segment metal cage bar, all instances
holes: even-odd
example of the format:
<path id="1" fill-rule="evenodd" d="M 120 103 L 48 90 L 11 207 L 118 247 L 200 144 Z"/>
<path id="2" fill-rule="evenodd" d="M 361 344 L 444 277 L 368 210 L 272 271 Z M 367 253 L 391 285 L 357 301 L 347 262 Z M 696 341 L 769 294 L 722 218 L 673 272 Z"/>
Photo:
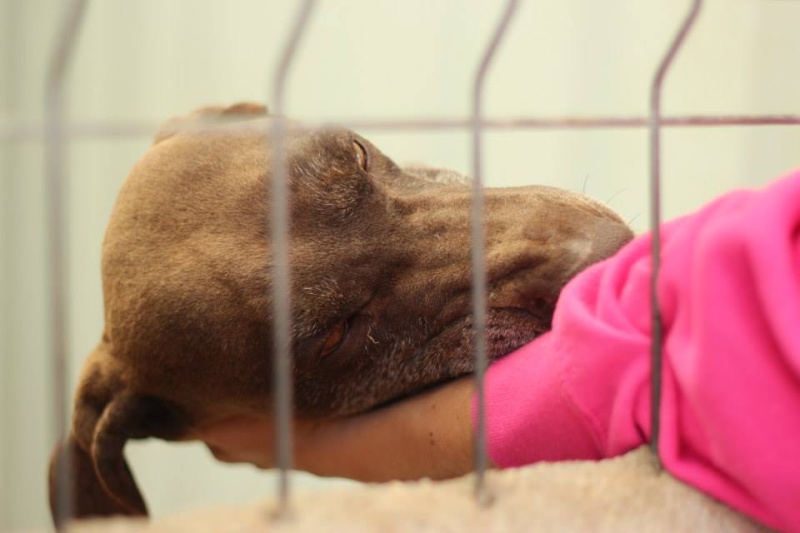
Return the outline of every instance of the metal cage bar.
<path id="1" fill-rule="evenodd" d="M 290 514 L 290 498 L 289 471 L 293 463 L 292 394 L 291 355 L 292 347 L 291 282 L 289 248 L 290 211 L 288 206 L 290 192 L 287 182 L 285 141 L 286 127 L 284 115 L 284 93 L 290 67 L 296 56 L 296 52 L 317 0 L 304 0 L 297 12 L 291 32 L 283 50 L 276 73 L 273 96 L 275 116 L 272 121 L 272 156 L 271 227 L 273 316 L 274 351 L 273 355 L 274 389 L 274 413 L 276 429 L 274 443 L 279 474 L 277 518 L 286 519 Z"/>
<path id="2" fill-rule="evenodd" d="M 662 380 L 662 360 L 663 328 L 658 291 L 658 284 L 661 256 L 661 144 L 660 140 L 661 120 L 661 98 L 664 81 L 669 70 L 697 19 L 703 0 L 692 0 L 689 10 L 661 61 L 652 81 L 649 124 L 650 141 L 650 156 L 651 256 L 650 299 L 651 315 L 651 432 L 650 441 L 651 447 L 660 464 L 659 443 L 661 420 L 660 415 Z"/>
<path id="3" fill-rule="evenodd" d="M 503 119 L 497 118 L 482 118 L 479 124 L 483 130 L 517 130 L 632 129 L 649 128 L 650 117 L 605 116 L 601 117 L 527 117 Z M 474 127 L 474 120 L 469 118 L 395 118 L 374 120 L 344 117 L 331 122 L 339 126 L 351 129 L 370 131 L 403 131 L 408 132 L 429 131 L 467 130 Z M 659 121 L 660 127 L 679 128 L 752 126 L 800 126 L 800 115 L 783 114 L 779 115 L 681 115 L 661 117 Z M 160 124 L 155 122 L 119 121 L 110 122 L 98 121 L 73 121 L 63 126 L 64 135 L 73 138 L 110 138 L 151 137 L 160 129 Z M 44 128 L 37 124 L 0 124 L 0 142 L 21 142 L 42 140 L 45 134 Z M 238 131 L 237 126 L 227 126 L 226 133 Z M 309 123 L 307 127 L 323 126 L 327 123 Z M 198 124 L 197 131 L 203 131 L 207 129 Z M 215 131 L 213 127 L 207 127 L 210 133 Z M 253 126 L 240 126 L 246 128 Z"/>
<path id="4" fill-rule="evenodd" d="M 487 505 L 491 500 L 491 496 L 486 486 L 485 477 L 488 462 L 486 444 L 486 421 L 484 387 L 484 377 L 487 364 L 486 321 L 486 296 L 487 280 L 485 256 L 484 199 L 482 171 L 482 132 L 483 98 L 488 70 L 505 35 L 518 5 L 517 0 L 508 0 L 499 22 L 482 57 L 474 79 L 472 99 L 473 120 L 472 129 L 473 177 L 471 216 L 471 245 L 473 325 L 475 372 L 475 382 L 477 399 L 476 420 L 473 466 L 476 473 L 475 495 L 479 505 Z"/>
<path id="5" fill-rule="evenodd" d="M 44 139 L 45 161 L 45 197 L 47 212 L 47 228 L 49 271 L 49 288 L 50 326 L 52 357 L 52 380 L 54 407 L 54 427 L 57 440 L 64 440 L 69 430 L 69 407 L 71 403 L 69 395 L 68 330 L 68 263 L 67 256 L 69 249 L 69 208 L 67 197 L 69 178 L 66 166 L 65 147 L 68 137 L 64 130 L 64 98 L 66 73 L 73 58 L 77 40 L 87 5 L 86 0 L 73 0 L 64 6 L 58 25 L 59 30 L 48 67 L 45 85 L 45 132 Z M 60 531 L 72 515 L 73 501 L 71 492 L 72 478 L 71 464 L 67 456 L 58 461 L 58 480 L 54 513 Z M 58 453 L 67 454 L 67 448 L 61 448 Z"/>

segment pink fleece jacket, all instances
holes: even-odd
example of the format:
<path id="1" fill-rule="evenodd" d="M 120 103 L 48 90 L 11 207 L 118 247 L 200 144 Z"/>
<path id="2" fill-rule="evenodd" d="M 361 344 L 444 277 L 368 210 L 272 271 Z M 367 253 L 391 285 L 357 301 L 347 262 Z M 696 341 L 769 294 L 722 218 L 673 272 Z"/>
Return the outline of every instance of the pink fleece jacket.
<path id="1" fill-rule="evenodd" d="M 800 170 L 760 191 L 739 191 L 726 195 L 695 213 L 662 225 L 662 267 L 658 288 L 663 313 L 664 333 L 661 452 L 664 465 L 673 475 L 769 526 L 783 530 L 800 531 L 800 175 Z M 619 455 L 650 441 L 650 235 L 635 239 L 613 257 L 584 271 L 566 286 L 557 306 L 551 331 L 490 366 L 486 378 L 488 445 L 491 459 L 500 466 L 517 466 L 543 460 L 598 459 Z"/>

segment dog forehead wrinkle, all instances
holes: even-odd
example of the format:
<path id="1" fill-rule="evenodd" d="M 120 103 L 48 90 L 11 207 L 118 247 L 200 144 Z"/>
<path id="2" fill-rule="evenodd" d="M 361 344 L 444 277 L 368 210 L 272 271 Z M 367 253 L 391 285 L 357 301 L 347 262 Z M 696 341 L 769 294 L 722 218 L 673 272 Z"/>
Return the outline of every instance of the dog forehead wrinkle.
<path id="1" fill-rule="evenodd" d="M 309 309 L 310 313 L 318 310 L 327 311 L 340 308 L 345 302 L 344 296 L 338 281 L 334 278 L 328 277 L 318 279 L 313 285 L 304 286 L 301 290 L 308 300 L 314 302 L 315 309 Z"/>
<path id="2" fill-rule="evenodd" d="M 345 163 L 341 158 L 327 150 L 319 150 L 305 160 L 305 165 L 301 167 L 301 176 L 312 182 L 329 182 L 348 173 L 343 167 Z"/>

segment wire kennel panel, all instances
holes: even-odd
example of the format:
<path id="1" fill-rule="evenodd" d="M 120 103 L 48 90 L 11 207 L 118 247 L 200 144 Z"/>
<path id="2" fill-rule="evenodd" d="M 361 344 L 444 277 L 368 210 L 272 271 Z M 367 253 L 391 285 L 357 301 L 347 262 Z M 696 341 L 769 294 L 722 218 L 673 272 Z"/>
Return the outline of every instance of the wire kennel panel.
<path id="1" fill-rule="evenodd" d="M 471 136 L 473 190 L 473 239 L 474 307 L 477 341 L 476 359 L 478 396 L 482 398 L 482 381 L 485 364 L 485 341 L 481 332 L 485 321 L 485 273 L 482 244 L 483 135 L 489 130 L 566 129 L 645 129 L 649 131 L 650 229 L 658 228 L 661 220 L 661 132 L 663 128 L 689 128 L 800 125 L 799 115 L 698 115 L 662 116 L 662 96 L 670 68 L 694 26 L 703 4 L 702 0 L 687 1 L 687 10 L 652 78 L 648 116 L 567 117 L 557 118 L 523 117 L 497 119 L 485 116 L 483 104 L 486 81 L 490 75 L 492 61 L 509 28 L 513 26 L 518 0 L 507 0 L 491 39 L 481 55 L 470 90 L 472 104 L 471 116 L 455 118 L 420 117 L 370 120 L 346 118 L 336 121 L 348 127 L 364 131 L 467 131 Z M 74 55 L 84 16 L 91 5 L 87 0 L 73 0 L 64 6 L 47 76 L 45 115 L 43 124 L 0 126 L 0 141 L 43 140 L 46 154 L 46 185 L 50 265 L 48 290 L 52 341 L 52 388 L 56 391 L 54 407 L 56 435 L 64 435 L 68 427 L 69 390 L 67 353 L 68 283 L 66 254 L 69 249 L 68 210 L 65 192 L 70 184 L 65 165 L 65 150 L 70 142 L 80 138 L 132 137 L 152 134 L 157 125 L 151 123 L 66 121 L 64 107 L 68 67 Z M 266 131 L 278 148 L 273 173 L 277 193 L 271 211 L 277 255 L 276 284 L 276 346 L 288 345 L 290 296 L 287 291 L 286 195 L 281 145 L 286 82 L 298 57 L 297 51 L 318 2 L 314 0 L 300 2 L 294 24 L 284 42 L 274 85 L 267 96 L 277 119 L 273 131 Z M 288 353 L 283 349 L 276 349 L 276 418 L 279 425 L 276 446 L 281 474 L 279 486 L 279 516 L 285 516 L 290 504 L 290 487 L 287 473 L 291 466 L 291 383 L 288 377 Z M 652 391 L 654 436 L 658 435 L 658 405 L 660 386 L 660 335 L 658 305 L 654 289 L 652 293 L 653 353 Z M 479 401 L 478 434 L 475 457 L 477 503 L 484 504 L 490 500 L 483 474 L 486 464 L 483 409 Z M 61 488 L 62 515 L 68 512 L 70 497 L 65 487 Z M 660 253 L 659 239 L 654 237 L 652 255 L 657 266 Z M 214 134 L 214 124 L 198 124 L 199 129 L 208 128 L 209 134 Z M 652 288 L 657 281 L 658 269 L 653 269 Z M 657 438 L 652 445 L 657 453 Z"/>

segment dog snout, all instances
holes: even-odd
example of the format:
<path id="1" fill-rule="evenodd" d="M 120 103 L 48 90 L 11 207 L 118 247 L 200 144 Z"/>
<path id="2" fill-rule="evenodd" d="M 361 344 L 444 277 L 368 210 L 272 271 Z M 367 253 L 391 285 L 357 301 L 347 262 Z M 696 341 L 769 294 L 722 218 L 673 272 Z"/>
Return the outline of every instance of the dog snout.
<path id="1" fill-rule="evenodd" d="M 588 197 L 549 187 L 533 187 L 490 193 L 488 218 L 488 274 L 494 289 L 490 298 L 490 306 L 526 309 L 536 315 L 545 316 L 557 299 L 563 286 L 571 279 L 589 266 L 612 256 L 633 238 L 633 233 L 620 216 L 604 205 Z M 514 198 L 515 211 L 506 207 L 508 198 Z"/>
<path id="2" fill-rule="evenodd" d="M 489 266 L 489 276 L 494 282 L 489 296 L 490 306 L 526 310 L 535 316 L 548 317 L 564 285 L 586 268 L 612 256 L 633 238 L 633 232 L 621 221 L 601 215 L 580 216 L 580 222 L 572 221 L 574 226 L 562 229 L 563 233 L 543 234 L 541 226 L 536 223 L 536 231 L 529 228 L 528 232 L 539 239 L 522 239 L 513 246 L 509 246 L 508 239 L 504 239 L 503 253 L 495 255 L 496 259 Z"/>
<path id="3" fill-rule="evenodd" d="M 592 217 L 587 223 L 586 231 L 583 237 L 571 241 L 566 244 L 576 256 L 581 258 L 577 263 L 576 270 L 580 269 L 613 256 L 616 252 L 633 239 L 634 235 L 632 231 L 627 225 L 616 218 L 598 217 Z"/>
<path id="4" fill-rule="evenodd" d="M 633 238 L 634 234 L 622 218 L 614 211 L 595 199 L 579 194 L 549 187 L 541 187 L 534 193 L 538 198 L 538 216 L 527 217 L 526 235 L 555 244 L 552 250 L 553 254 L 549 259 L 557 261 L 561 258 L 574 261 L 574 268 L 569 269 L 569 275 L 573 275 L 590 264 L 603 260 L 613 255 Z"/>

